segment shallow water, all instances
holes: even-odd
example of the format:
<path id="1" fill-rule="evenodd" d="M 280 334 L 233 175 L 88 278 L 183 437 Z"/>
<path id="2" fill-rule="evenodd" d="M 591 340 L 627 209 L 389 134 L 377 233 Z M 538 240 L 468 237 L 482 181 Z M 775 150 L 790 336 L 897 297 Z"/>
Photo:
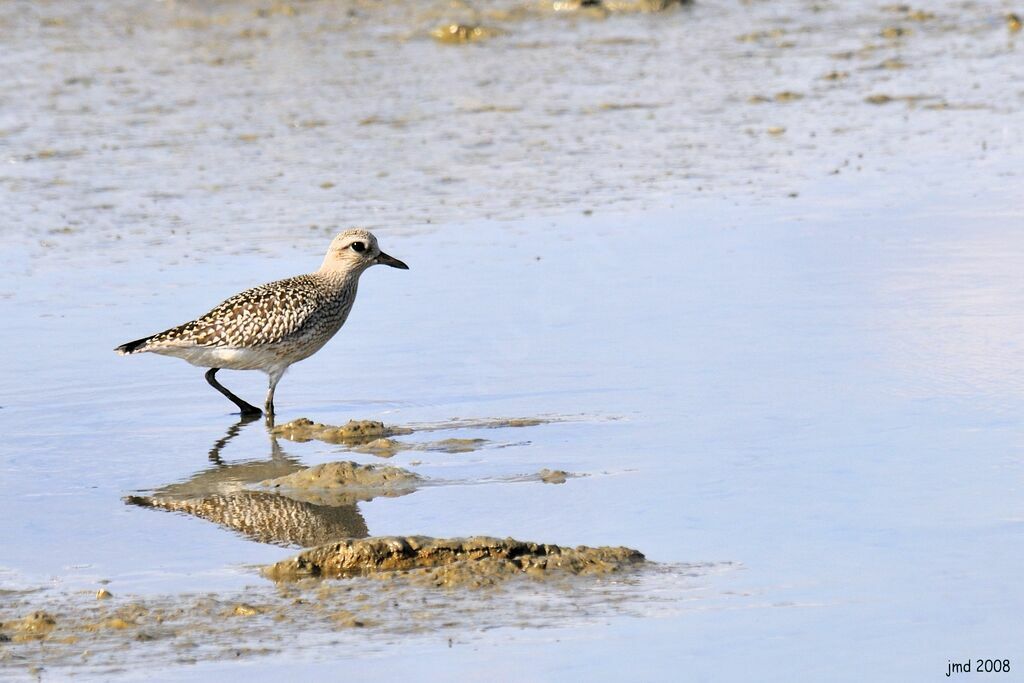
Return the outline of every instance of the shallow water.
<path id="1" fill-rule="evenodd" d="M 663 15 L 528 18 L 503 24 L 510 33 L 473 46 L 438 45 L 422 34 L 442 15 L 384 16 L 364 7 L 344 30 L 331 22 L 332 3 L 310 3 L 264 18 L 245 2 L 215 21 L 222 5 L 112 3 L 74 16 L 65 2 L 4 5 L 5 63 L 21 76 L 3 86 L 4 230 L 0 291 L 6 351 L 0 376 L 1 590 L 41 589 L 29 602 L 88 606 L 102 584 L 119 600 L 188 601 L 190 593 L 272 601 L 276 589 L 256 569 L 295 553 L 199 519 L 129 505 L 122 499 L 195 480 L 224 486 L 262 470 L 348 459 L 404 467 L 443 484 L 356 504 L 353 519 L 371 535 L 504 536 L 569 545 L 628 545 L 666 569 L 623 588 L 622 602 L 552 595 L 520 587 L 506 611 L 482 597 L 481 615 L 415 634 L 336 632 L 322 625 L 265 654 L 233 660 L 132 645 L 168 678 L 311 672 L 342 658 L 347 672 L 477 678 L 527 660 L 535 678 L 654 678 L 681 667 L 698 679 L 931 678 L 968 657 L 1020 658 L 1022 465 L 1018 419 L 1024 393 L 1020 103 L 1018 48 L 998 9 L 941 5 L 934 20 L 917 23 L 885 10 L 799 3 L 697 6 Z M 114 345 L 186 320 L 243 287 L 315 268 L 331 233 L 351 220 L 374 224 L 385 250 L 410 264 L 411 271 L 370 270 L 345 330 L 316 356 L 292 368 L 278 389 L 279 421 L 371 419 L 402 425 L 488 418 L 542 418 L 544 424 L 491 429 L 473 422 L 401 440 L 486 439 L 472 451 L 404 450 L 385 460 L 335 444 L 273 440 L 259 421 L 234 430 L 229 404 L 205 384 L 198 370 L 171 358 L 114 356 Z M 877 92 L 932 95 L 964 109 L 863 102 Z M 254 401 L 265 382 L 256 374 L 222 373 L 225 385 Z M 105 676 L 152 677 L 117 656 L 103 664 Z M 238 36 L 256 23 L 275 38 L 249 50 Z M 544 468 L 583 475 L 554 486 L 532 476 Z M 804 92 L 796 102 L 747 103 L 749 95 Z M 910 25 L 912 36 L 895 42 L 878 36 L 886 25 Z M 780 28 L 785 32 L 741 42 L 736 35 Z M 0 660 L 15 675 L 36 660 Z M 818 78 L 836 67 L 851 73 L 836 83 Z M 522 110 L 476 110 L 508 101 Z M 898 56 L 905 69 L 873 68 Z M 475 153 L 474 135 L 496 138 Z M 551 600 L 547 616 L 528 606 Z"/>
<path id="2" fill-rule="evenodd" d="M 653 673 L 683 651 L 703 673 L 745 674 L 722 656 L 738 647 L 770 673 L 795 657 L 818 675 L 903 653 L 895 669 L 912 676 L 968 649 L 1011 653 L 1017 642 L 1021 464 L 1014 412 L 1021 399 L 1021 285 L 1015 267 L 1024 246 L 1010 217 L 938 215 L 929 204 L 831 219 L 762 207 L 754 224 L 747 212 L 718 207 L 711 214 L 622 216 L 452 228 L 464 241 L 391 235 L 387 247 L 416 265 L 409 273 L 370 271 L 349 326 L 324 352 L 292 369 L 278 396 L 283 418 L 302 414 L 336 422 L 355 416 L 402 423 L 461 416 L 572 415 L 573 419 L 523 428 L 457 430 L 505 446 L 466 453 L 402 452 L 387 461 L 429 477 L 491 483 L 433 487 L 357 505 L 370 534 L 497 535 L 576 545 L 629 544 L 659 563 L 730 562 L 742 568 L 709 576 L 697 604 L 682 602 L 652 622 L 621 617 L 606 627 L 553 623 L 559 634 L 519 634 L 524 652 L 610 671 L 629 667 L 605 649 L 608 638 L 635 641 Z M 4 499 L 0 503 L 6 586 L 95 589 L 102 578 L 115 595 L 231 590 L 266 591 L 249 567 L 282 559 L 289 551 L 251 541 L 204 521 L 124 505 L 122 496 L 186 479 L 210 468 L 209 451 L 233 421 L 227 404 L 188 366 L 163 358 L 118 358 L 111 345 L 209 303 L 211 291 L 229 292 L 240 273 L 301 270 L 304 259 L 241 255 L 213 268 L 179 268 L 139 276 L 138 289 L 171 287 L 177 298 L 97 301 L 94 282 L 109 272 L 104 266 L 67 273 L 62 316 L 40 316 L 32 304 L 11 301 L 15 318 L 47 338 L 69 338 L 56 362 L 25 349 L 17 357 L 25 372 L 5 379 Z M 244 426 L 218 454 L 228 464 L 271 458 L 271 444 L 261 423 Z M 353 456 L 336 445 L 280 442 L 282 451 L 308 465 Z M 470 639 L 479 657 L 510 658 L 502 632 L 467 630 L 452 637 Z M 590 475 L 559 485 L 500 481 L 546 467 Z M 396 652 L 430 658 L 437 640 L 406 642 Z M 237 373 L 230 386 L 258 394 L 261 379 Z M 646 249 L 622 268 L 623 234 Z M 23 378 L 56 377 L 32 388 Z"/>

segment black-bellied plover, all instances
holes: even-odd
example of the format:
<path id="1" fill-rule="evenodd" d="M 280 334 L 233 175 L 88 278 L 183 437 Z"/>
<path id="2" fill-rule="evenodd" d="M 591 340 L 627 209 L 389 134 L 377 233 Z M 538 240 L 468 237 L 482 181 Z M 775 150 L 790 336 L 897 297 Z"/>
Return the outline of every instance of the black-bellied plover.
<path id="1" fill-rule="evenodd" d="M 274 394 L 276 386 L 288 367 L 318 351 L 344 324 L 355 299 L 359 277 L 370 266 L 380 264 L 407 270 L 406 264 L 382 252 L 374 235 L 363 229 L 344 231 L 333 240 L 319 270 L 246 290 L 231 297 L 201 317 L 160 333 L 121 345 L 114 350 L 122 355 L 149 352 L 183 358 L 193 365 L 210 368 L 204 376 L 211 385 L 238 406 L 244 416 L 258 416 L 261 410 L 236 396 L 217 381 L 215 375 L 219 369 L 262 370 L 269 375 L 269 387 L 265 405 L 268 416 L 274 415 Z"/>

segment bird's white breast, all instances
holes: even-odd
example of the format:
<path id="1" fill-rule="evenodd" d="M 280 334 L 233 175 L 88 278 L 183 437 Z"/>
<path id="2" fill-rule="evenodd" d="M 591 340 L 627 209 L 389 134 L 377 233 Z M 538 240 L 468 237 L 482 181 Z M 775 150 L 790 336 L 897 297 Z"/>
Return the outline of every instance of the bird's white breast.
<path id="1" fill-rule="evenodd" d="M 156 353 L 181 358 L 196 366 L 205 367 L 212 367 L 237 370 L 267 369 L 281 364 L 280 355 L 272 348 L 242 348 L 186 346 L 177 347 L 169 346 L 152 350 Z"/>

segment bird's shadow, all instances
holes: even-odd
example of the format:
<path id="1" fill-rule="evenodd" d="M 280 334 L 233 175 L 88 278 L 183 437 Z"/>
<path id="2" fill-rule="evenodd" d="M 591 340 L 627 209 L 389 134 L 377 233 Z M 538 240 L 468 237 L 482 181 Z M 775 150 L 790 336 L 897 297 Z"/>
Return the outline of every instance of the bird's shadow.
<path id="1" fill-rule="evenodd" d="M 126 504 L 187 514 L 219 524 L 257 542 L 285 546 L 311 547 L 347 538 L 363 538 L 369 535 L 366 523 L 355 502 L 333 505 L 318 504 L 293 499 L 276 491 L 253 489 L 255 485 L 266 480 L 288 475 L 305 467 L 298 459 L 287 454 L 271 431 L 272 421 L 267 423 L 270 451 L 269 458 L 226 463 L 221 454 L 248 424 L 257 421 L 257 417 L 244 417 L 232 425 L 222 437 L 216 440 L 207 455 L 210 465 L 197 472 L 185 481 L 169 484 L 153 490 L 147 495 L 130 495 L 123 498 Z"/>

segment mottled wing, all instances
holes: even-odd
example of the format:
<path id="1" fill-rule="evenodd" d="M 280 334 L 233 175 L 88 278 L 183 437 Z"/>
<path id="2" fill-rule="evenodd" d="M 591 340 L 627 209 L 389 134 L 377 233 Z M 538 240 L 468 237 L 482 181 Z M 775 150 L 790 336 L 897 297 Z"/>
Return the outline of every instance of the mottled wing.
<path id="1" fill-rule="evenodd" d="M 312 275 L 303 275 L 252 288 L 231 297 L 201 317 L 155 336 L 150 341 L 150 345 L 169 344 L 186 344 L 207 347 L 254 347 L 278 342 L 299 330 L 319 307 L 323 293 Z"/>

